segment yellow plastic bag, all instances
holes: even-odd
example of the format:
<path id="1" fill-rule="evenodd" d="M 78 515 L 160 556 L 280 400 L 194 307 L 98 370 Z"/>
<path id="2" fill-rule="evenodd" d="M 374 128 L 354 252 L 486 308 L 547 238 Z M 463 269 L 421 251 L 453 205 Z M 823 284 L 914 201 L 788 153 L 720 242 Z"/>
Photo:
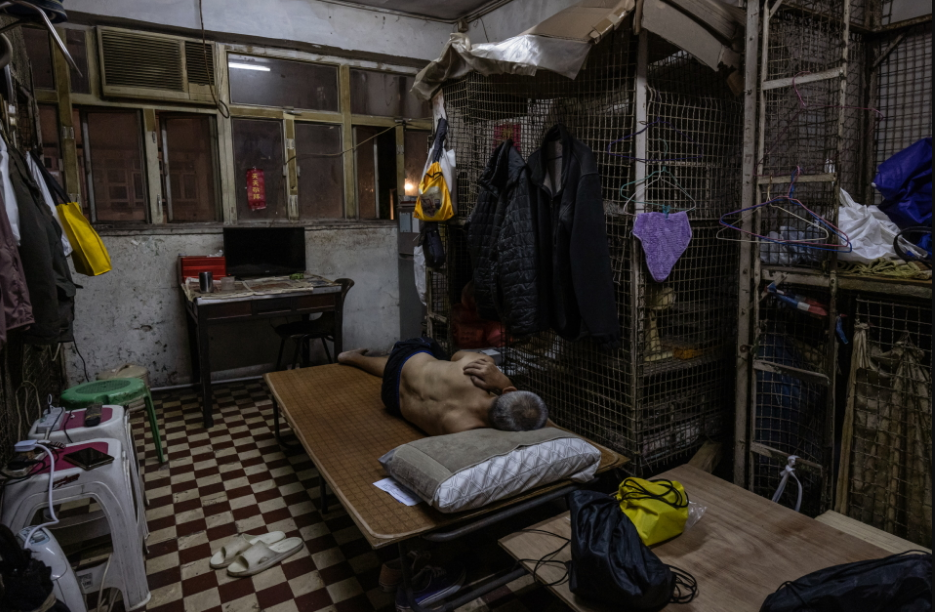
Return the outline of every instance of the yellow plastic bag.
<path id="1" fill-rule="evenodd" d="M 76 201 L 57 205 L 56 209 L 62 226 L 73 249 L 72 257 L 75 269 L 79 273 L 89 276 L 95 276 L 103 274 L 112 269 L 110 257 L 108 252 L 100 237 L 82 213 L 79 205 Z"/>
<path id="2" fill-rule="evenodd" d="M 667 480 L 657 480 L 653 481 L 636 478 L 627 478 L 620 485 L 616 497 L 620 504 L 621 510 L 629 517 L 636 528 L 644 544 L 648 546 L 668 540 L 681 534 L 684 530 L 688 515 L 689 500 L 681 483 Z"/>
<path id="3" fill-rule="evenodd" d="M 414 213 L 415 217 L 423 221 L 438 222 L 445 221 L 451 218 L 454 214 L 450 193 L 439 162 L 433 162 L 419 184 L 419 194 Z"/>

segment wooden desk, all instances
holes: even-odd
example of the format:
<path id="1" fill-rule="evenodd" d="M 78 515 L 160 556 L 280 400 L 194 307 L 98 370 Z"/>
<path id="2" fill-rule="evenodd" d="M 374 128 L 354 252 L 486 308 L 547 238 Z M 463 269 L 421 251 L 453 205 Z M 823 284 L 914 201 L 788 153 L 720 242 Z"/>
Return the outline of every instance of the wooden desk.
<path id="1" fill-rule="evenodd" d="M 228 299 L 185 299 L 191 360 L 191 372 L 193 384 L 201 383 L 204 426 L 208 428 L 213 427 L 213 403 L 211 387 L 211 372 L 209 342 L 209 326 L 234 323 L 259 319 L 297 315 L 307 316 L 312 313 L 335 311 L 334 348 L 336 355 L 343 350 L 343 303 L 340 285 L 335 284 L 307 291 L 253 296 Z"/>
<path id="2" fill-rule="evenodd" d="M 698 581 L 698 595 L 690 604 L 672 604 L 664 609 L 673 612 L 757 612 L 766 598 L 783 583 L 832 565 L 888 556 L 888 552 L 869 543 L 779 505 L 686 464 L 662 474 L 658 478 L 677 480 L 684 485 L 690 499 L 707 507 L 705 514 L 697 524 L 681 536 L 652 548 L 662 561 L 691 573 Z M 558 548 L 562 542 L 556 538 L 541 534 L 515 533 L 500 540 L 501 546 L 517 559 L 538 559 Z M 575 610 L 590 612 L 609 612 L 614 608 L 579 598 L 571 593 L 567 582 L 550 589 Z M 568 512 L 532 527 L 568 537 L 572 536 Z M 549 583 L 561 577 L 563 570 L 547 566 L 539 570 L 540 579 Z M 554 558 L 566 562 L 572 557 L 567 548 Z M 528 571 L 532 571 L 534 563 L 524 563 Z"/>

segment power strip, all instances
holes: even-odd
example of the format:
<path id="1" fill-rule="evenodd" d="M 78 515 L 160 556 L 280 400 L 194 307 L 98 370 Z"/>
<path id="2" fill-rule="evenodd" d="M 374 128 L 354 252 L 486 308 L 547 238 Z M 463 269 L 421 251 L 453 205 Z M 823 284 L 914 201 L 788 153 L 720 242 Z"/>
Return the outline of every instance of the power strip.
<path id="1" fill-rule="evenodd" d="M 66 411 L 61 407 L 52 407 L 50 406 L 46 412 L 36 423 L 36 434 L 47 439 Z"/>

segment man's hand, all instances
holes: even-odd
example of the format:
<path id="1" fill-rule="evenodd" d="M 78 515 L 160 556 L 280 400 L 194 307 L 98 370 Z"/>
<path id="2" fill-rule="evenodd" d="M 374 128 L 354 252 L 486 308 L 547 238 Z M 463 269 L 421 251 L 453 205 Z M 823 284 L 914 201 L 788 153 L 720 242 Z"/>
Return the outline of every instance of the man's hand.
<path id="1" fill-rule="evenodd" d="M 470 377 L 474 385 L 483 390 L 500 394 L 503 390 L 513 387 L 511 381 L 491 362 L 484 360 L 478 360 L 465 365 L 463 369 L 464 374 Z"/>

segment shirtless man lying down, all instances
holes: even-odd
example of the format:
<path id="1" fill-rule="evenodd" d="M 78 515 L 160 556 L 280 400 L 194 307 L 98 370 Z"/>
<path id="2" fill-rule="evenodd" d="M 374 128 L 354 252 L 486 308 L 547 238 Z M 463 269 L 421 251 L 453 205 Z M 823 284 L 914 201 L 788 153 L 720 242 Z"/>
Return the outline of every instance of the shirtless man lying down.
<path id="1" fill-rule="evenodd" d="M 512 431 L 523 431 L 543 428 L 548 418 L 547 407 L 541 398 L 529 391 L 518 391 L 511 382 L 496 366 L 490 356 L 475 352 L 459 351 L 449 359 L 437 342 L 426 337 L 397 342 L 390 355 L 381 357 L 366 355 L 367 349 L 345 351 L 338 356 L 338 363 L 354 366 L 383 379 L 382 400 L 390 414 L 402 417 L 430 435 L 440 435 L 487 427 Z"/>

